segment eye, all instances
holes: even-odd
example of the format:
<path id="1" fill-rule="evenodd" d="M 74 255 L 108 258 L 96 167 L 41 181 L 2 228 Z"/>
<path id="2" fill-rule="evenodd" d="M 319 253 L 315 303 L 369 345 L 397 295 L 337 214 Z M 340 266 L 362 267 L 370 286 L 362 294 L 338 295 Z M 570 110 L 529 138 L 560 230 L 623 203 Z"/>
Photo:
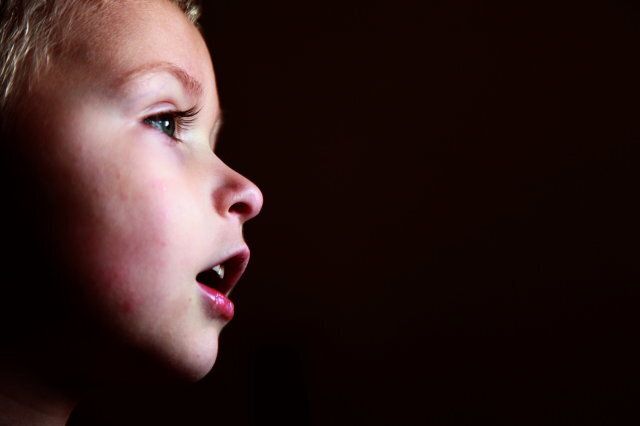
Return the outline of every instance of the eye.
<path id="1" fill-rule="evenodd" d="M 143 122 L 147 125 L 156 129 L 177 142 L 183 142 L 177 137 L 180 135 L 193 124 L 198 113 L 199 109 L 195 106 L 185 111 L 172 111 L 155 114 L 144 119 Z"/>
<path id="2" fill-rule="evenodd" d="M 176 117 L 168 112 L 163 114 L 155 115 L 144 119 L 144 122 L 150 126 L 164 133 L 172 139 L 176 139 L 175 135 L 176 129 Z"/>

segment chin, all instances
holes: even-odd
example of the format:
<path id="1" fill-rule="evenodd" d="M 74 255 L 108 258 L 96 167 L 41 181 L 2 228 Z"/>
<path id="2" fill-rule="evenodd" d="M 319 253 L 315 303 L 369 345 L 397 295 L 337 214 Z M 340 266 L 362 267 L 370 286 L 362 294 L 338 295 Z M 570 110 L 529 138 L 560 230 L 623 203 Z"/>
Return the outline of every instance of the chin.
<path id="1" fill-rule="evenodd" d="M 131 384 L 129 385 L 152 384 L 162 385 L 167 384 L 194 383 L 202 379 L 211 371 L 216 361 L 218 352 L 218 330 L 209 330 L 205 333 L 197 333 L 190 336 L 186 335 L 179 340 L 158 339 L 146 345 L 131 345 L 126 343 L 119 345 L 116 341 L 114 345 L 101 346 L 97 360 L 98 367 L 94 362 L 93 374 L 97 385 Z"/>
<path id="2" fill-rule="evenodd" d="M 196 358 L 190 365 L 183 369 L 180 375 L 180 380 L 188 382 L 196 382 L 204 378 L 213 368 L 217 358 L 217 347 L 216 349 Z"/>
<path id="3" fill-rule="evenodd" d="M 218 333 L 213 336 L 209 335 L 188 341 L 186 346 L 179 354 L 171 356 L 169 368 L 174 372 L 178 380 L 186 382 L 195 382 L 200 380 L 206 376 L 212 369 L 216 361 L 218 352 Z"/>

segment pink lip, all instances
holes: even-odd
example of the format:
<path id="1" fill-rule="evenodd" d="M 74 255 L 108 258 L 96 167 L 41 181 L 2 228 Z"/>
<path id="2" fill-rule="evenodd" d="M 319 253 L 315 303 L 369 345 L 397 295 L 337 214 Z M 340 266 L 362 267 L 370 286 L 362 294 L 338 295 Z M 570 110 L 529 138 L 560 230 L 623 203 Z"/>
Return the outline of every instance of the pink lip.
<path id="1" fill-rule="evenodd" d="M 224 295 L 217 290 L 200 283 L 198 284 L 209 303 L 213 316 L 228 321 L 232 319 L 234 315 L 234 304 Z"/>

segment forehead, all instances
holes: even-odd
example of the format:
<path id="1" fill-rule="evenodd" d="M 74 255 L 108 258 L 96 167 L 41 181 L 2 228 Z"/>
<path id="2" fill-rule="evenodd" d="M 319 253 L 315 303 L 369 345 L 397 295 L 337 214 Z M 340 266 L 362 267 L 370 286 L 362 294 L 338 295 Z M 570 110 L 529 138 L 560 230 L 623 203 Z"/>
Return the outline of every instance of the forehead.
<path id="1" fill-rule="evenodd" d="M 213 67 L 207 46 L 197 28 L 189 21 L 181 10 L 169 1 L 125 0 L 111 3 L 102 15 L 81 23 L 69 41 L 72 46 L 70 58 L 72 63 L 92 68 L 93 72 L 85 73 L 85 77 L 102 79 L 105 85 L 111 86 L 161 68 L 176 75 L 185 83 L 188 90 L 201 91 L 203 95 L 216 94 Z"/>

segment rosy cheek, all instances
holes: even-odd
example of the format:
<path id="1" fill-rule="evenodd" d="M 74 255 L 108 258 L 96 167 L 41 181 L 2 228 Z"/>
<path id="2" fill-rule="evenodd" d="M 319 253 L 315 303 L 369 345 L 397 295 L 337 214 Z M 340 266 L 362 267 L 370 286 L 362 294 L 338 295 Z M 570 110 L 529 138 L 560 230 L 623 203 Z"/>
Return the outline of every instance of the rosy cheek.
<path id="1" fill-rule="evenodd" d="M 163 194 L 167 192 L 167 185 L 165 181 L 166 180 L 157 179 L 152 182 L 150 186 L 155 194 Z"/>
<path id="2" fill-rule="evenodd" d="M 121 303 L 119 307 L 122 314 L 127 315 L 131 314 L 133 310 L 133 304 L 130 300 L 126 300 Z"/>
<path id="3" fill-rule="evenodd" d="M 131 312 L 133 308 L 133 301 L 135 297 L 134 290 L 130 284 L 130 274 L 125 265 L 115 265 L 113 261 L 106 261 L 106 259 L 102 259 L 102 264 L 107 266 L 98 271 L 98 279 L 94 282 L 99 287 L 91 290 L 95 290 L 94 299 L 99 299 L 95 301 L 100 303 L 100 299 L 107 301 L 111 300 L 123 312 Z M 108 265 L 112 265 L 110 268 Z"/>

